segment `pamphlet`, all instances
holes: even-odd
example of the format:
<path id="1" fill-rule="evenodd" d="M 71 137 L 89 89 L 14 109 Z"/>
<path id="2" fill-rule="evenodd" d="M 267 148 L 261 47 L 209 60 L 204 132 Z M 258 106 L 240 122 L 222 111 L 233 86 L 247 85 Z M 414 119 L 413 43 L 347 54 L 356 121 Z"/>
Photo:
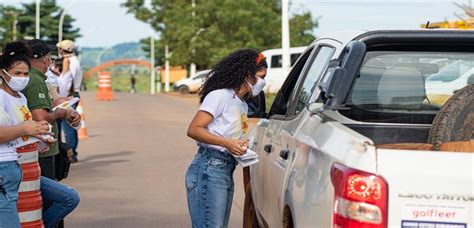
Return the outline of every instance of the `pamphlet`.
<path id="1" fill-rule="evenodd" d="M 245 154 L 241 156 L 237 156 L 233 155 L 237 162 L 243 167 L 247 167 L 255 164 L 259 162 L 258 155 L 257 153 L 249 149 L 248 148 Z"/>

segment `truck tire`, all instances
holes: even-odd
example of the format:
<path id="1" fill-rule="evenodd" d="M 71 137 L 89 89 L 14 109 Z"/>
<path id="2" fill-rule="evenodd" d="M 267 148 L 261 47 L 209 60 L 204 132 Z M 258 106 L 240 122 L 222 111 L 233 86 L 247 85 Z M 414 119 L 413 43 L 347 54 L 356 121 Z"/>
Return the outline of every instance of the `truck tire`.
<path id="1" fill-rule="evenodd" d="M 460 90 L 457 91 L 443 106 L 436 116 L 431 127 L 428 139 L 428 143 L 433 144 L 435 150 L 439 150 L 439 145 L 446 142 L 463 141 L 469 141 L 473 140 L 474 124 L 474 84 L 466 86 Z"/>

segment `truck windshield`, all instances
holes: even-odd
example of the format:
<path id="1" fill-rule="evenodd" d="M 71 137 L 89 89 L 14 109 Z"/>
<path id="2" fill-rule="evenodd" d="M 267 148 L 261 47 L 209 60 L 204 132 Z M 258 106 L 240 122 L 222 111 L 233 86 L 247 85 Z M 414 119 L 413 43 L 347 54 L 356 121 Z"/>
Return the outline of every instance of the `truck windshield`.
<path id="1" fill-rule="evenodd" d="M 346 102 L 352 109 L 351 113 L 358 112 L 362 113 L 366 112 L 379 113 L 376 115 L 383 115 L 387 114 L 392 117 L 394 113 L 417 114 L 436 114 L 442 105 L 452 96 L 454 92 L 473 82 L 474 76 L 474 53 L 447 52 L 419 52 L 373 51 L 367 53 L 359 75 Z M 374 119 L 374 123 L 381 120 Z M 361 115 L 350 115 L 356 117 Z"/>

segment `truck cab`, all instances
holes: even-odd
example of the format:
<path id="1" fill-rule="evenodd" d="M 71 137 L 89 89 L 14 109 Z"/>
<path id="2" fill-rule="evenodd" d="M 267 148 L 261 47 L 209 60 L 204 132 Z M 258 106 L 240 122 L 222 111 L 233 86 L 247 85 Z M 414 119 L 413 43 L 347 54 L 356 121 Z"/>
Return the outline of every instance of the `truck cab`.
<path id="1" fill-rule="evenodd" d="M 474 196 L 473 153 L 474 102 L 472 98 L 473 86 L 467 83 L 452 84 L 452 93 L 446 93 L 443 87 L 427 89 L 427 79 L 437 74 L 458 61 L 474 62 L 474 31 L 434 30 L 377 30 L 373 31 L 352 31 L 329 34 L 314 41 L 302 54 L 287 77 L 265 118 L 260 119 L 249 138 L 251 149 L 258 153 L 260 162 L 250 167 L 250 184 L 255 226 L 268 227 L 474 227 Z M 454 125 L 443 132 L 432 128 L 439 125 L 440 114 L 447 116 L 446 106 L 459 106 L 445 122 Z M 439 145 L 449 141 L 462 141 L 471 148 L 463 151 L 446 151 Z M 453 96 L 459 96 L 465 105 L 444 105 Z M 446 97 L 435 102 L 430 99 L 439 95 Z M 450 134 L 443 138 L 439 134 Z"/>

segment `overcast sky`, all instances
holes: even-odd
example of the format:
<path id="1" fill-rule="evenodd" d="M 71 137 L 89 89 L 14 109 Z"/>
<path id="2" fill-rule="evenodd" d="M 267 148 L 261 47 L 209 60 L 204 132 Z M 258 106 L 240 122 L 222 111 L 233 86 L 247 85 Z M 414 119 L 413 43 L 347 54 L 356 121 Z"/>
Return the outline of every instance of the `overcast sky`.
<path id="1" fill-rule="evenodd" d="M 433 22 L 448 19 L 452 20 L 457 19 L 452 13 L 456 12 L 463 15 L 463 11 L 454 6 L 452 0 L 292 0 L 291 12 L 310 11 L 315 18 L 320 17 L 320 25 L 314 32 L 318 37 L 330 31 L 382 28 L 418 28 L 429 20 Z M 73 24 L 80 28 L 83 36 L 76 42 L 83 47 L 106 47 L 125 42 L 132 42 L 153 34 L 150 26 L 135 19 L 133 15 L 127 14 L 125 8 L 120 7 L 121 0 L 56 0 L 63 7 L 69 6 L 68 13 L 78 20 Z M 33 0 L 0 0 L 0 4 L 17 5 L 23 2 L 33 2 Z M 468 0 L 458 0 L 455 2 L 468 4 Z"/>

